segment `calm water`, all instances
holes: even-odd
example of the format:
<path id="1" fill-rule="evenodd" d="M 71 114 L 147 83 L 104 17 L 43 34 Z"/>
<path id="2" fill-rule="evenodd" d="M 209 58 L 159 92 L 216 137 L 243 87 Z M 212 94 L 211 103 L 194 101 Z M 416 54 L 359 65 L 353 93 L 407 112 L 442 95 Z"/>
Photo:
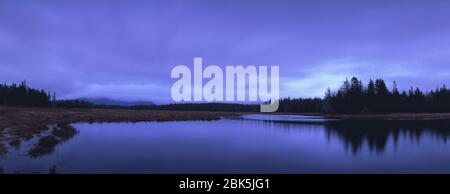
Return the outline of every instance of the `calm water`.
<path id="1" fill-rule="evenodd" d="M 450 146 L 447 142 L 450 136 L 450 124 L 446 122 L 420 123 L 404 122 L 387 123 L 373 122 L 346 122 L 328 121 L 320 117 L 276 115 L 248 115 L 240 118 L 226 118 L 215 121 L 114 123 L 78 123 L 72 125 L 79 131 L 76 136 L 56 146 L 53 152 L 37 156 L 31 156 L 27 153 L 36 143 L 39 137 L 23 142 L 18 146 L 10 146 L 8 153 L 0 155 L 0 168 L 7 173 L 35 172 L 46 173 L 50 170 L 60 173 L 368 173 L 450 173 Z"/>

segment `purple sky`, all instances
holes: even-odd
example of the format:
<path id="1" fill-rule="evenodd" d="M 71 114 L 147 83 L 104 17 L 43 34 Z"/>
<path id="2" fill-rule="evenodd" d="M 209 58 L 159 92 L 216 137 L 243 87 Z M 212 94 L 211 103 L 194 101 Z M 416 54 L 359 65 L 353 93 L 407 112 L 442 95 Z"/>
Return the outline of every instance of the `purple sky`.
<path id="1" fill-rule="evenodd" d="M 417 86 L 426 89 L 432 89 L 443 84 L 449 84 L 450 70 L 450 2 L 421 0 L 399 1 L 378 0 L 370 1 L 307 1 L 221 0 L 199 1 L 194 0 L 166 1 L 121 1 L 117 0 L 91 1 L 80 1 L 0 0 L 0 81 L 17 82 L 26 79 L 31 86 L 55 91 L 60 98 L 97 97 L 108 97 L 124 100 L 149 100 L 161 103 L 171 102 L 170 89 L 175 80 L 170 78 L 171 69 L 176 65 L 192 65 L 194 57 L 203 57 L 204 65 L 280 65 L 281 96 L 304 97 L 323 96 L 325 88 L 337 88 L 346 77 L 359 76 L 366 82 L 370 78 L 383 77 L 390 85 L 393 80 L 397 81 L 401 89 Z"/>

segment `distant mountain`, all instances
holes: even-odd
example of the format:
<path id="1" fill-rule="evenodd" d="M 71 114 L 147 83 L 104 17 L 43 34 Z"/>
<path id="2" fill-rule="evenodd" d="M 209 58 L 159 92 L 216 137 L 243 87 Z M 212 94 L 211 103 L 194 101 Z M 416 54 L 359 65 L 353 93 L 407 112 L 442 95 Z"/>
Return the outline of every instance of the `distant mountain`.
<path id="1" fill-rule="evenodd" d="M 92 104 L 99 105 L 118 106 L 128 106 L 145 105 L 155 105 L 153 102 L 149 101 L 134 101 L 130 102 L 126 101 L 115 100 L 107 98 L 83 98 L 79 99 L 81 100 L 92 103 Z"/>

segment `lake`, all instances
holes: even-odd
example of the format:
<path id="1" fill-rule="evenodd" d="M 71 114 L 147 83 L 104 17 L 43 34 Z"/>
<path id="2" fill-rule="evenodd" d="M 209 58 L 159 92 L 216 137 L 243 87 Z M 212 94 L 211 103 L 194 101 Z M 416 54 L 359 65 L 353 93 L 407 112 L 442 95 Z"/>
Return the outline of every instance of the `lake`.
<path id="1" fill-rule="evenodd" d="M 30 155 L 29 151 L 45 133 L 27 141 L 23 141 L 18 145 L 10 146 L 7 153 L 0 154 L 0 168 L 6 173 L 47 173 L 51 172 L 62 173 L 450 173 L 450 146 L 448 142 L 450 135 L 450 121 L 420 122 L 407 121 L 401 122 L 345 121 L 330 120 L 317 116 L 285 115 L 245 115 L 240 117 L 233 117 L 212 121 L 180 121 L 158 122 L 116 123 L 76 123 L 71 125 L 79 131 L 75 136 L 55 146 L 51 152 L 40 155 Z"/>

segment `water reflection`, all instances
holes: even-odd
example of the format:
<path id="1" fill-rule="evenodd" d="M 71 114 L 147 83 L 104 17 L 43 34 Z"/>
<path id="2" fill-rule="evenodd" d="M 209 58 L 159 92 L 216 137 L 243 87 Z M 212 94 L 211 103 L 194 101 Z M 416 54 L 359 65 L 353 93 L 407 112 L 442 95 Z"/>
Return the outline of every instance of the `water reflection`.
<path id="1" fill-rule="evenodd" d="M 7 149 L 6 145 L 2 142 L 0 142 L 0 156 L 1 156 L 7 153 Z"/>
<path id="2" fill-rule="evenodd" d="M 49 126 L 49 130 L 41 132 L 42 133 L 34 134 L 32 138 L 26 137 L 27 138 L 7 137 L 0 140 L 0 157 L 7 154 L 9 152 L 13 152 L 20 151 L 22 143 L 26 150 L 28 148 L 27 155 L 32 158 L 35 158 L 47 155 L 52 154 L 56 146 L 64 142 L 69 140 L 75 136 L 79 132 L 70 125 L 65 123 L 61 123 L 59 124 Z"/>
<path id="3" fill-rule="evenodd" d="M 7 173 L 37 172 L 42 173 L 251 173 L 338 173 L 383 172 L 387 173 L 404 172 L 450 172 L 450 146 L 447 146 L 447 141 L 450 136 L 450 121 L 388 121 L 384 122 L 362 121 L 339 121 L 316 117 L 269 115 L 267 116 L 226 118 L 214 121 L 141 122 L 135 123 L 80 123 L 69 125 L 56 126 L 30 140 L 21 140 L 20 142 L 0 143 L 0 150 L 8 149 L 8 153 L 0 157 L 0 174 L 2 169 Z"/>
<path id="4" fill-rule="evenodd" d="M 294 130 L 309 130 L 324 131 L 328 140 L 339 139 L 343 144 L 344 148 L 354 154 L 359 154 L 365 145 L 370 152 L 383 153 L 388 145 L 388 140 L 392 140 L 394 148 L 396 147 L 400 138 L 413 144 L 419 144 L 425 135 L 428 138 L 433 138 L 433 141 L 439 141 L 446 144 L 450 136 L 450 121 L 341 121 L 330 119 L 326 119 L 320 116 L 282 115 L 246 115 L 241 117 L 233 117 L 232 120 L 241 120 L 249 123 L 253 123 L 251 127 L 270 129 L 273 131 L 283 131 L 288 132 Z M 30 140 L 25 140 L 15 139 L 7 143 L 0 141 L 0 155 L 6 154 L 9 149 L 19 149 L 22 142 L 26 142 L 29 148 L 28 155 L 31 157 L 39 157 L 52 154 L 56 146 L 63 142 L 70 140 L 78 133 L 76 129 L 67 124 L 58 124 L 60 125 L 51 126 L 49 131 L 43 133 Z"/>
<path id="5" fill-rule="evenodd" d="M 333 121 L 337 121 L 336 119 L 332 119 L 324 118 L 323 116 L 303 115 L 284 115 L 278 114 L 280 115 L 260 114 L 252 114 L 248 115 L 242 115 L 235 118 L 239 118 L 249 120 L 265 121 L 284 122 L 290 122 L 294 123 L 298 122 L 303 123 L 320 123 Z"/>
<path id="6" fill-rule="evenodd" d="M 328 123 L 324 125 L 329 138 L 334 138 L 330 136 L 336 136 L 342 140 L 346 148 L 350 149 L 356 155 L 366 143 L 370 151 L 374 151 L 381 153 L 385 150 L 388 140 L 392 138 L 393 146 L 397 146 L 400 138 L 403 138 L 413 143 L 418 144 L 420 143 L 424 136 L 431 137 L 435 141 L 441 141 L 446 144 L 448 139 L 450 138 L 450 121 L 372 121 L 350 121 L 346 122 L 342 121 L 340 122 Z"/>
<path id="7" fill-rule="evenodd" d="M 68 124 L 57 124 L 56 126 L 52 126 L 52 131 L 51 129 L 50 133 L 46 134 L 39 138 L 36 144 L 29 150 L 28 155 L 31 157 L 38 157 L 53 153 L 54 150 L 57 145 L 70 139 L 74 137 L 78 132 L 77 130 Z"/>
<path id="8" fill-rule="evenodd" d="M 343 143 L 345 149 L 350 151 L 354 154 L 360 153 L 364 145 L 367 145 L 370 152 L 384 153 L 389 140 L 392 139 L 394 148 L 396 147 L 401 137 L 405 140 L 414 144 L 419 144 L 424 137 L 433 138 L 433 141 L 439 141 L 446 144 L 450 136 L 450 120 L 430 121 L 396 121 L 392 120 L 382 121 L 345 121 L 332 119 L 328 119 L 318 116 L 303 116 L 297 115 L 293 116 L 279 115 L 253 115 L 232 118 L 239 120 L 247 120 L 256 123 L 262 123 L 278 130 L 308 130 L 306 129 L 324 130 L 328 140 L 339 138 Z"/>

